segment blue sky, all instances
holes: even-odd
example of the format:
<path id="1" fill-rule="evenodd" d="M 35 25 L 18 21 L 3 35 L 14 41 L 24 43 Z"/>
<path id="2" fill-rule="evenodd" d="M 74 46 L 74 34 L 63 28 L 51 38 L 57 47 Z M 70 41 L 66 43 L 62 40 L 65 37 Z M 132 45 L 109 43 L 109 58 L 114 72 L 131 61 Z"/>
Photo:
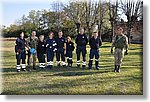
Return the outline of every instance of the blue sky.
<path id="1" fill-rule="evenodd" d="M 32 10 L 37 10 L 35 11 L 44 9 L 49 10 L 51 8 L 51 4 L 55 1 L 56 3 L 56 1 L 60 1 L 66 4 L 66 2 L 67 4 L 69 0 L 1 0 L 0 3 L 2 6 L 2 25 L 9 26 L 10 24 L 14 24 L 16 20 L 20 19 L 23 15 L 23 14 L 28 15 L 28 13 Z M 123 18 L 125 18 L 124 16 Z"/>
<path id="2" fill-rule="evenodd" d="M 44 9 L 49 10 L 51 6 L 51 4 L 56 0 L 19 0 L 21 1 L 17 0 L 11 0 L 13 1 L 5 0 L 4 2 L 4 0 L 1 2 L 2 8 L 2 24 L 6 26 L 10 26 L 9 25 L 14 23 L 17 19 L 19 19 L 24 15 L 22 14 L 28 15 L 28 13 L 32 10 L 37 10 L 35 11 Z M 68 1 L 66 0 L 60 0 L 65 3 L 66 2 Z"/>

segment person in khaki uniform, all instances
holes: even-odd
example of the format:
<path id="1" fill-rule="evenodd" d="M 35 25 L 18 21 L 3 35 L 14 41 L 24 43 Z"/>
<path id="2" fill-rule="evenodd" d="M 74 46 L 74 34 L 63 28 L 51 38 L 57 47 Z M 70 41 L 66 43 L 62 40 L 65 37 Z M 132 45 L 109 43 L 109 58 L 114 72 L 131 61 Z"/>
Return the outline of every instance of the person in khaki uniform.
<path id="1" fill-rule="evenodd" d="M 115 47 L 114 57 L 115 59 L 115 63 L 114 61 L 115 67 L 114 72 L 120 72 L 120 68 L 124 55 L 124 47 L 126 51 L 125 50 L 125 55 L 129 54 L 128 53 L 128 40 L 127 36 L 123 34 L 123 29 L 121 27 L 117 27 L 116 35 L 113 42 L 112 41 L 111 53 L 113 53 L 113 48 Z"/>
<path id="2" fill-rule="evenodd" d="M 29 70 L 30 72 L 30 67 L 33 60 L 33 69 L 36 70 L 35 66 L 36 64 L 36 59 L 37 53 L 36 52 L 38 41 L 38 37 L 36 37 L 36 31 L 32 31 L 31 37 L 30 35 L 27 39 L 26 39 L 28 51 L 28 60 Z M 34 49 L 34 53 L 33 51 Z"/>

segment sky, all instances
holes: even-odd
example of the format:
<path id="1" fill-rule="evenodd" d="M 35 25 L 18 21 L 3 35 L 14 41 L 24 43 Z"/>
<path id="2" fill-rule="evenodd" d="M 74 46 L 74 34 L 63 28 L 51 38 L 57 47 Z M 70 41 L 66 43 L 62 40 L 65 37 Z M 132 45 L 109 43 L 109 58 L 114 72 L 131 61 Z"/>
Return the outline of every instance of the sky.
<path id="1" fill-rule="evenodd" d="M 25 13 L 26 17 L 31 10 L 37 10 L 35 11 L 44 9 L 49 10 L 51 8 L 51 4 L 54 2 L 60 1 L 66 4 L 67 4 L 69 0 L 0 0 L 0 5 L 1 13 L 0 15 L 2 19 L 0 19 L 2 21 L 0 21 L 2 25 L 5 25 L 7 27 L 11 25 L 9 24 L 14 24 L 18 19 L 22 19 L 21 18 Z"/>
<path id="2" fill-rule="evenodd" d="M 2 11 L 1 9 L 2 14 L 1 12 L 2 16 L 2 25 L 4 25 L 8 27 L 11 24 L 15 23 L 15 21 L 21 18 L 24 14 L 27 15 L 28 15 L 28 13 L 32 10 L 37 10 L 35 11 L 44 9 L 49 10 L 51 6 L 51 4 L 55 1 L 57 1 L 55 0 L 1 0 L 1 3 L 0 1 L 2 8 L 1 6 Z M 66 3 L 67 3 L 68 0 L 61 0 L 61 2 Z M 57 0 L 58 1 L 60 0 Z"/>

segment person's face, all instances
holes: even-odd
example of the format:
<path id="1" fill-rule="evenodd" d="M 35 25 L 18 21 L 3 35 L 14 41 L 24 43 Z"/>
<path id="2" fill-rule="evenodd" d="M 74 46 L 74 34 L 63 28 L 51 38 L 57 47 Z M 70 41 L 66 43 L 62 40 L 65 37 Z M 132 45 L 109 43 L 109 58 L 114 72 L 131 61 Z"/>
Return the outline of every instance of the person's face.
<path id="1" fill-rule="evenodd" d="M 123 31 L 123 29 L 122 28 L 118 28 L 117 31 L 117 35 L 121 35 Z"/>
<path id="2" fill-rule="evenodd" d="M 24 38 L 24 34 L 23 31 L 20 35 L 21 38 Z"/>
<path id="3" fill-rule="evenodd" d="M 44 36 L 41 36 L 40 39 L 40 41 L 44 41 Z"/>
<path id="4" fill-rule="evenodd" d="M 99 35 L 98 34 L 97 32 L 93 32 L 95 33 L 93 34 L 95 38 Z"/>
<path id="5" fill-rule="evenodd" d="M 67 40 L 69 42 L 72 40 L 68 37 Z"/>
<path id="6" fill-rule="evenodd" d="M 61 30 L 59 33 L 58 31 L 58 36 L 60 36 L 60 38 L 63 34 Z"/>
<path id="7" fill-rule="evenodd" d="M 83 34 L 84 34 L 84 29 L 82 29 L 84 28 L 80 29 L 80 33 Z"/>
<path id="8" fill-rule="evenodd" d="M 53 34 L 51 32 L 49 35 L 49 38 L 53 38 Z"/>
<path id="9" fill-rule="evenodd" d="M 36 31 L 32 31 L 32 36 L 35 36 L 36 35 Z"/>

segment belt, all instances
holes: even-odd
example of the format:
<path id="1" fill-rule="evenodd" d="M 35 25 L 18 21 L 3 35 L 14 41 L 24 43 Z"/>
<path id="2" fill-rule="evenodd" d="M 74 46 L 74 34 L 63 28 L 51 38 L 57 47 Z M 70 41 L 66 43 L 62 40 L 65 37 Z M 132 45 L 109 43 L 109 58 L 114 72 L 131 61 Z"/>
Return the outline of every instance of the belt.
<path id="1" fill-rule="evenodd" d="M 119 47 L 115 48 L 115 49 L 119 49 L 123 50 L 123 48 L 117 48 Z"/>

